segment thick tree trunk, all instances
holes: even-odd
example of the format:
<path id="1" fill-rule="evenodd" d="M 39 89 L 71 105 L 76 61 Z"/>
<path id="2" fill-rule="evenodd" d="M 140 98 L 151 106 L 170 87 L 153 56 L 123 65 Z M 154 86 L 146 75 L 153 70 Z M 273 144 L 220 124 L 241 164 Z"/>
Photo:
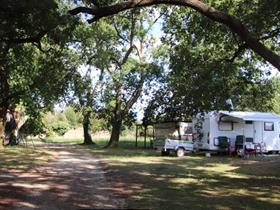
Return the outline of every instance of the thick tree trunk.
<path id="1" fill-rule="evenodd" d="M 110 147 L 113 148 L 117 148 L 119 144 L 119 139 L 121 131 L 122 124 L 122 120 L 115 120 L 112 126 L 112 130 L 110 139 L 108 143 L 105 147 L 106 148 Z"/>
<path id="2" fill-rule="evenodd" d="M 90 121 L 90 112 L 87 112 L 84 116 L 83 123 L 84 139 L 84 140 L 83 144 L 87 145 L 91 145 L 95 143 L 93 142 L 89 131 Z"/>
<path id="3" fill-rule="evenodd" d="M 16 145 L 19 143 L 18 139 L 18 135 L 20 120 L 21 119 L 20 114 L 18 111 L 8 110 L 7 108 L 3 108 L 1 109 L 0 110 L 0 118 L 1 124 L 0 126 L 1 144 L 6 145 Z M 8 139 L 8 143 L 6 142 Z"/>

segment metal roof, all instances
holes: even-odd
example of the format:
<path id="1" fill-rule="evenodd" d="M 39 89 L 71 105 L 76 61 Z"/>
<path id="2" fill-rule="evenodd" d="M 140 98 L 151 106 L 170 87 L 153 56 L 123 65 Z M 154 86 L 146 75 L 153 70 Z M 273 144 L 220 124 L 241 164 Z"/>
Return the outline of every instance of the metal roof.
<path id="1" fill-rule="evenodd" d="M 255 112 L 247 112 L 231 111 L 233 112 L 225 111 L 219 111 L 219 113 L 226 116 L 230 116 L 231 117 L 240 119 L 246 121 L 273 121 L 280 120 L 280 115 L 275 114 L 273 113 Z"/>

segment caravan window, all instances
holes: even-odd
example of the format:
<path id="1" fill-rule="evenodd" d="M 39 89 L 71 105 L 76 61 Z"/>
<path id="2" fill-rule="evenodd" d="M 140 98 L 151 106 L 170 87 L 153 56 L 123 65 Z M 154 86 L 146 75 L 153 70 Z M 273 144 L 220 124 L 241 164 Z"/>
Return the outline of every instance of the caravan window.
<path id="1" fill-rule="evenodd" d="M 264 122 L 264 131 L 274 131 L 274 123 L 272 122 Z"/>
<path id="2" fill-rule="evenodd" d="M 218 124 L 219 130 L 222 131 L 232 131 L 233 129 L 233 123 L 231 122 L 221 122 L 221 120 Z"/>
<path id="3" fill-rule="evenodd" d="M 245 124 L 253 124 L 253 121 L 245 121 Z"/>
<path id="4" fill-rule="evenodd" d="M 188 126 L 190 127 L 185 127 L 184 129 L 184 133 L 185 135 L 193 133 L 192 132 L 192 127 Z"/>

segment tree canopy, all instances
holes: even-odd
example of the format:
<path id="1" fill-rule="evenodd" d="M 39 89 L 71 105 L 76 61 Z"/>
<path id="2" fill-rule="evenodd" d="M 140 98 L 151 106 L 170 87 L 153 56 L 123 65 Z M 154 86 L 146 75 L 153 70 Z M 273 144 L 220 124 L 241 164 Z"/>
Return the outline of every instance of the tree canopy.
<path id="1" fill-rule="evenodd" d="M 77 7 L 69 11 L 72 16 L 81 13 L 91 15 L 91 18 L 87 20 L 90 23 L 97 21 L 101 18 L 117 14 L 123 11 L 139 7 L 146 7 L 156 5 L 160 5 L 179 6 L 191 8 L 212 21 L 220 23 L 224 25 L 237 36 L 239 40 L 243 43 L 241 48 L 248 48 L 267 61 L 279 70 L 280 68 L 280 57 L 272 47 L 262 42 L 262 41 L 272 37 L 279 37 L 279 18 L 280 4 L 278 0 L 268 1 L 261 1 L 257 0 L 251 1 L 247 1 L 245 5 L 244 2 L 227 0 L 216 2 L 217 1 L 183 0 L 129 0 L 127 1 L 107 1 L 104 5 L 104 1 L 84 1 L 87 5 Z M 272 26 L 270 23 L 270 19 L 272 16 Z"/>
<path id="2" fill-rule="evenodd" d="M 71 41 L 72 34 L 71 32 L 78 22 L 76 18 L 63 14 L 64 7 L 55 1 L 44 1 L 22 1 L 18 2 L 12 1 L 7 1 L 1 4 L 0 25 L 0 70 L 0 98 L 1 122 L 5 117 L 5 113 L 7 109 L 13 109 L 17 106 L 24 106 L 25 114 L 32 118 L 35 124 L 39 123 L 34 119 L 40 117 L 42 111 L 49 109 L 66 93 L 69 87 L 72 75 L 76 69 L 76 65 L 73 61 L 74 55 L 68 45 Z"/>
<path id="3" fill-rule="evenodd" d="M 206 18 L 199 15 L 189 9 L 181 8 L 168 10 L 165 17 L 164 30 L 166 34 L 163 41 L 169 48 L 167 55 L 164 56 L 169 58 L 169 67 L 171 70 L 168 80 L 168 86 L 172 92 L 171 96 L 173 103 L 177 104 L 177 108 L 184 106 L 184 112 L 189 114 L 216 109 L 229 109 L 229 105 L 225 103 L 227 99 L 231 99 L 235 105 L 235 109 L 245 110 L 266 111 L 271 110 L 271 100 L 273 97 L 275 88 L 272 82 L 268 77 L 270 74 L 269 68 L 260 67 L 260 63 L 257 56 L 252 55 L 251 51 L 245 50 L 243 56 L 239 55 L 235 55 L 236 49 L 235 42 L 236 44 L 235 36 L 222 25 L 218 25 L 207 21 Z M 183 20 L 188 21 L 187 26 Z"/>

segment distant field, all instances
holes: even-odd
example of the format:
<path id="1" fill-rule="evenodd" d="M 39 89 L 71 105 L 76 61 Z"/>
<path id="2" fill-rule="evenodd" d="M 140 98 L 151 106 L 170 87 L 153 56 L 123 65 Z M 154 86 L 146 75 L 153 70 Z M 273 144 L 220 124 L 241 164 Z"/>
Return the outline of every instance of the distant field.
<path id="1" fill-rule="evenodd" d="M 83 138 L 74 138 L 56 137 L 49 137 L 42 140 L 43 139 L 34 138 L 33 141 L 35 143 L 42 143 L 43 140 L 43 142 L 52 143 L 56 143 L 75 144 L 82 144 L 83 142 Z M 124 136 L 121 136 L 120 139 L 120 147 L 123 148 L 134 148 L 136 145 L 135 140 L 135 136 L 133 135 L 128 135 Z M 96 147 L 101 147 L 105 146 L 108 142 L 110 138 L 110 136 L 108 135 L 94 135 L 93 137 L 92 135 L 92 140 L 97 144 Z M 138 148 L 143 148 L 145 144 L 144 143 L 144 138 L 142 137 L 140 138 L 138 138 L 137 145 Z M 151 139 L 147 138 L 146 143 L 146 144 L 147 149 L 150 145 L 150 140 Z M 28 144 L 30 144 L 33 142 L 30 140 L 28 140 Z"/>

